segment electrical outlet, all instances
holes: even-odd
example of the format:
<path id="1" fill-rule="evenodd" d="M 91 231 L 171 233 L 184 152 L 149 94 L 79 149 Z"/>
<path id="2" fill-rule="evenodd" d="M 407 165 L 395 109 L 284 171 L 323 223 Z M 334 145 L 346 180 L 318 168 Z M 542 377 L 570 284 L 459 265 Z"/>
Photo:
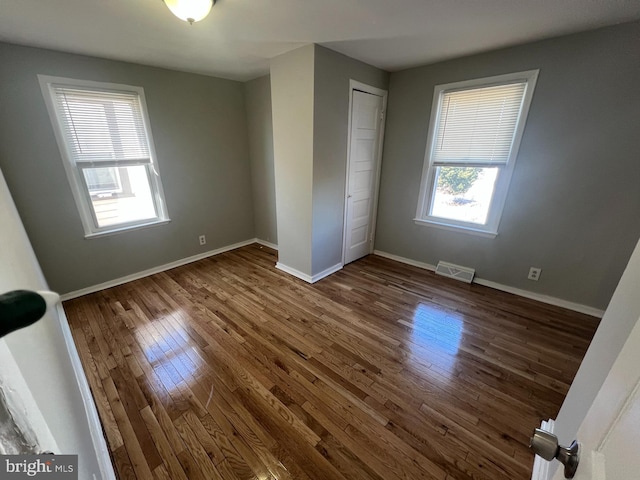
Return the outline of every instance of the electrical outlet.
<path id="1" fill-rule="evenodd" d="M 200 235 L 199 238 L 199 244 L 201 245 L 205 245 L 206 243 L 206 239 L 205 235 Z"/>
<path id="2" fill-rule="evenodd" d="M 541 273 L 541 268 L 535 267 L 530 267 L 528 278 L 529 280 L 538 281 L 540 277 Z"/>

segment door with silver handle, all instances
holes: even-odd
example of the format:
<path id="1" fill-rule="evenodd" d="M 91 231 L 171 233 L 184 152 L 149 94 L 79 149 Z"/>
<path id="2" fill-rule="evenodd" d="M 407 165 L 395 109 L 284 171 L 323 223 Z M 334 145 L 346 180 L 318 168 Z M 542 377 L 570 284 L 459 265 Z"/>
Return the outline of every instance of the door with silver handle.
<path id="1" fill-rule="evenodd" d="M 530 441 L 530 448 L 538 455 L 547 461 L 551 461 L 557 458 L 564 466 L 564 477 L 570 479 L 574 477 L 579 463 L 579 446 L 578 442 L 574 440 L 570 446 L 566 447 L 559 445 L 558 439 L 555 435 L 536 427 Z"/>

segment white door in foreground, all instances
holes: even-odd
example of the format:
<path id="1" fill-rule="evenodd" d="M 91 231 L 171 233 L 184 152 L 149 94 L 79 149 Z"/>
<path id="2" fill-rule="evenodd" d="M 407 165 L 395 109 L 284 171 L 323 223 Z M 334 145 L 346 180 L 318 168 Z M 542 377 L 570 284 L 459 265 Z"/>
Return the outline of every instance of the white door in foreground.
<path id="1" fill-rule="evenodd" d="M 574 480 L 624 480 L 640 478 L 640 318 L 625 344 L 577 433 L 577 439 L 580 445 L 580 460 Z M 562 465 L 552 479 L 557 480 L 564 479 Z"/>
<path id="2" fill-rule="evenodd" d="M 381 128 L 383 116 L 383 97 L 376 95 L 354 90 L 353 94 L 350 133 L 350 149 L 348 161 L 348 180 L 345 232 L 345 264 L 352 262 L 372 252 L 372 243 L 374 204 L 376 191 Z"/>

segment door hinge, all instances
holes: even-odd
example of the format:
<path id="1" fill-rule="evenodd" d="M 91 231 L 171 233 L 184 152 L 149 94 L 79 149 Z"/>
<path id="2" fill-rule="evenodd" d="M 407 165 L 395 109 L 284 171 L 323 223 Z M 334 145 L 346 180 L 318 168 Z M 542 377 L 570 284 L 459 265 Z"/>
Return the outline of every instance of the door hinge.
<path id="1" fill-rule="evenodd" d="M 384 118 L 384 116 L 385 112 L 383 111 L 381 111 L 380 116 L 380 120 L 383 120 Z"/>

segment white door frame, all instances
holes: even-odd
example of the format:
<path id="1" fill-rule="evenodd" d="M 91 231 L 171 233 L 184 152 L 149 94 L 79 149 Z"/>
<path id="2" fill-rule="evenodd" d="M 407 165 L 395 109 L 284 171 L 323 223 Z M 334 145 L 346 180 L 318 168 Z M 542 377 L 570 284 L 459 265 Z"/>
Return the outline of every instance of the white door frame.
<path id="1" fill-rule="evenodd" d="M 383 100 L 382 107 L 382 119 L 377 147 L 378 151 L 376 162 L 376 174 L 374 190 L 373 207 L 371 227 L 370 250 L 371 254 L 374 249 L 375 235 L 379 192 L 382 157 L 385 129 L 388 91 L 374 87 L 352 79 L 350 79 L 349 88 L 348 132 L 345 191 L 344 195 L 343 234 L 342 265 L 345 266 L 347 231 L 347 215 L 349 187 L 349 181 L 351 162 L 351 142 L 352 120 L 353 96 L 354 91 L 356 90 L 375 95 L 381 96 Z"/>

